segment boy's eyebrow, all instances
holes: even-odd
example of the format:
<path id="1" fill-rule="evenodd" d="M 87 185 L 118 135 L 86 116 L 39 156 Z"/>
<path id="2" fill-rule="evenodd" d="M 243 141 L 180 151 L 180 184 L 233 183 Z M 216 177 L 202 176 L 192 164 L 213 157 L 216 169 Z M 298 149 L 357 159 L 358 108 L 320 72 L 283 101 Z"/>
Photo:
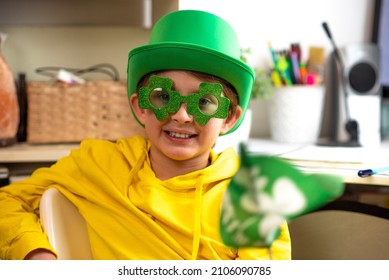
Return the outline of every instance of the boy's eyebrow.
<path id="1" fill-rule="evenodd" d="M 182 93 L 176 89 L 174 80 L 170 78 L 168 79 L 171 79 L 172 83 L 171 90 L 178 91 L 176 92 Z M 199 87 L 194 91 L 191 90 L 190 93 L 198 93 L 199 91 L 200 84 Z M 162 78 L 166 78 L 166 77 L 155 75 Z M 150 85 L 150 77 L 149 79 L 149 87 Z"/>
<path id="2" fill-rule="evenodd" d="M 194 90 L 191 90 L 187 93 L 189 94 L 193 94 L 198 93 L 201 91 L 199 90 L 202 83 L 209 84 L 218 84 L 222 85 L 222 96 L 227 98 L 224 93 L 224 88 L 222 84 L 218 81 L 217 80 L 207 81 L 200 79 L 200 83 L 198 87 Z M 170 89 L 178 92 L 181 93 L 181 92 L 177 90 L 175 86 L 175 82 L 172 78 L 161 76 L 160 76 L 158 74 L 152 75 L 148 78 L 148 85 L 146 86 L 150 87 L 151 85 L 150 79 L 154 76 L 164 79 L 170 79 L 172 83 Z"/>

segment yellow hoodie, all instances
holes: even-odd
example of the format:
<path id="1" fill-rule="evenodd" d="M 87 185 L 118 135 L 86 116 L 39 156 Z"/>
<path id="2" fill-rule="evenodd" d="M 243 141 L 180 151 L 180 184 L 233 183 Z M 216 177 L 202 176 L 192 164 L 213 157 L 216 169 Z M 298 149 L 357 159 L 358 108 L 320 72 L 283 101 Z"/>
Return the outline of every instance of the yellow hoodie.
<path id="1" fill-rule="evenodd" d="M 211 151 L 211 165 L 205 169 L 162 181 L 156 178 L 150 164 L 148 154 L 150 143 L 142 137 L 137 136 L 129 139 L 121 139 L 114 143 L 108 141 L 91 139 L 83 141 L 78 149 L 49 168 L 39 168 L 30 178 L 0 189 L 0 259 L 22 259 L 31 251 L 38 248 L 44 248 L 53 251 L 39 224 L 39 204 L 42 193 L 50 187 L 55 187 L 76 205 L 87 222 L 92 251 L 94 259 L 249 259 L 269 259 L 268 250 L 255 248 L 237 249 L 227 247 L 223 244 L 219 235 L 219 218 L 223 193 L 239 166 L 238 158 L 232 149 L 226 151 L 218 155 Z M 288 230 L 285 223 L 280 237 L 271 248 L 273 259 L 290 259 L 290 240 Z"/>

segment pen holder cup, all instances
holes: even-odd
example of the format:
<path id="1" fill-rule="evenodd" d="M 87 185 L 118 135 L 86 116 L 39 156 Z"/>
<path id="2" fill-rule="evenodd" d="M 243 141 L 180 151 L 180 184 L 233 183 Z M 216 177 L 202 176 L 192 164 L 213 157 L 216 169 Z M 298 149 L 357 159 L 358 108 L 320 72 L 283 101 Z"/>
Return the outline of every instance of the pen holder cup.
<path id="1" fill-rule="evenodd" d="M 324 100 L 324 87 L 320 85 L 316 86 L 298 85 L 293 86 L 279 87 L 274 88 L 274 93 L 269 102 L 269 112 L 270 130 L 271 138 L 277 142 L 299 144 L 312 144 L 316 142 L 319 136 L 321 126 Z"/>

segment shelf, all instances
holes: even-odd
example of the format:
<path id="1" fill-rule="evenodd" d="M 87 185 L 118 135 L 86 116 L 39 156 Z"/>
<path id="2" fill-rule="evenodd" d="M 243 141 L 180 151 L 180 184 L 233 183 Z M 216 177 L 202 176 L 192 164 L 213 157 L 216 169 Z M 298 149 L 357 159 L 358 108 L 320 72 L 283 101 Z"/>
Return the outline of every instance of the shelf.
<path id="1" fill-rule="evenodd" d="M 148 28 L 163 15 L 171 11 L 178 10 L 178 0 L 166 0 L 162 1 L 156 0 L 113 0 L 109 1 L 103 0 L 1 0 L 0 9 L 0 25 L 26 25 L 30 26 L 47 25 L 53 26 L 60 25 L 115 25 L 136 26 Z"/>
<path id="2" fill-rule="evenodd" d="M 35 145 L 31 145 L 24 143 L 20 143 L 8 147 L 4 147 L 0 148 L 0 163 L 4 164 L 7 163 L 21 163 L 44 162 L 55 162 L 60 158 L 65 156 L 69 154 L 71 150 L 79 147 L 79 144 L 59 144 Z"/>

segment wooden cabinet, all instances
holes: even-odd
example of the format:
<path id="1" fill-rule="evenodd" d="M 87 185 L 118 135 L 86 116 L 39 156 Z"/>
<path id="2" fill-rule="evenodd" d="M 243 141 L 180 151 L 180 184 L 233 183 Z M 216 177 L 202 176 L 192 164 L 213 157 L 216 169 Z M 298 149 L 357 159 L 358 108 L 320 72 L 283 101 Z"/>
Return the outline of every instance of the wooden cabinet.
<path id="1" fill-rule="evenodd" d="M 0 25 L 27 25 L 31 26 L 38 25 L 106 25 L 115 25 L 138 26 L 149 27 L 148 23 L 152 24 L 163 15 L 171 11 L 178 10 L 178 4 L 179 0 L 80 0 L 1 0 L 0 5 Z"/>

